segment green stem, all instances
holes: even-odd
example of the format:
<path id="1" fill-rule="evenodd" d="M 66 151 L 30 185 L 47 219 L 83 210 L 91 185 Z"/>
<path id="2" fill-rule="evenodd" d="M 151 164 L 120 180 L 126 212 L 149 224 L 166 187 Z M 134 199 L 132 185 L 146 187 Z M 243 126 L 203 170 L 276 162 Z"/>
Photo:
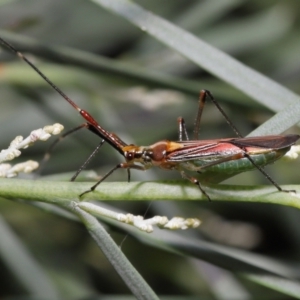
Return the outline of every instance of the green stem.
<path id="1" fill-rule="evenodd" d="M 92 183 L 86 182 L 64 182 L 35 180 L 35 181 L 16 179 L 0 179 L 0 196 L 11 199 L 21 198 L 25 200 L 46 202 L 47 203 L 54 203 L 65 206 L 70 204 L 73 201 L 106 200 L 110 201 L 119 200 L 133 201 L 156 200 L 168 200 L 177 201 L 188 200 L 207 201 L 206 197 L 202 195 L 197 186 L 190 184 L 183 180 L 177 181 L 137 182 L 103 182 L 94 192 L 86 194 L 81 200 L 79 196 L 82 192 L 87 190 L 91 187 Z M 213 201 L 261 202 L 285 205 L 300 208 L 300 195 L 294 193 L 278 192 L 272 185 L 264 186 L 248 186 L 222 185 L 216 185 L 204 186 L 205 190 L 210 196 Z M 283 189 L 300 191 L 300 186 L 282 186 Z"/>

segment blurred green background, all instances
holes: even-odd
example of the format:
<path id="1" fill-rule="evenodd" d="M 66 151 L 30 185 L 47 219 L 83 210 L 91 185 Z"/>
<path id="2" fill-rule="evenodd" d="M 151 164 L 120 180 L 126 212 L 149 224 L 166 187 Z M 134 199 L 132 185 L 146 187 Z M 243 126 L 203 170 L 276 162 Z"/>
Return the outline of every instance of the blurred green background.
<path id="1" fill-rule="evenodd" d="M 40 55 L 33 56 L 27 48 L 26 55 L 56 84 L 81 107 L 90 112 L 106 130 L 117 133 L 126 142 L 141 145 L 149 145 L 161 139 L 177 140 L 177 116 L 183 116 L 192 134 L 199 92 L 202 88 L 209 89 L 241 132 L 246 135 L 274 114 L 237 90 L 209 74 L 121 18 L 108 12 L 89 1 L 24 0 L 20 1 L 3 1 L 0 5 L 0 26 L 2 30 L 37 39 L 42 45 L 63 46 L 103 56 L 120 65 L 126 71 L 95 71 L 91 64 L 72 64 L 63 59 L 55 58 L 43 48 L 36 50 Z M 181 27 L 297 93 L 300 92 L 299 80 L 300 76 L 299 1 L 212 1 L 153 1 L 136 1 L 139 5 Z M 82 227 L 64 219 L 23 204 L 1 201 L 0 205 L 2 214 L 32 255 L 47 271 L 65 298 L 82 299 L 98 294 L 128 294 L 127 289 L 93 243 Z M 203 218 L 203 225 L 195 235 L 221 245 L 228 245 L 283 259 L 298 265 L 300 238 L 298 209 L 264 204 L 216 203 L 153 203 L 146 214 L 166 214 L 170 217 L 178 212 L 185 217 L 192 216 Z M 230 299 L 235 292 L 239 299 L 248 299 L 262 295 L 267 299 L 282 299 L 281 293 L 236 277 L 201 261 L 196 261 L 149 247 L 129 237 L 123 242 L 125 234 L 110 228 L 110 233 L 139 271 L 159 295 L 186 295 L 211 299 Z M 1 149 L 5 148 L 16 135 L 27 136 L 31 130 L 57 122 L 70 129 L 82 123 L 81 117 L 26 65 L 8 52 L 1 51 L 0 88 L 1 102 L 0 119 Z M 41 175 L 59 174 L 68 180 L 100 141 L 92 134 L 83 130 L 59 143 Z M 208 103 L 201 124 L 200 139 L 208 139 L 235 136 L 218 111 Z M 0 297 L 26 295 L 26 289 L 14 276 L 14 271 L 8 268 L 4 259 L 0 259 Z M 299 162 L 279 162 L 267 168 L 270 175 L 280 184 L 299 184 Z M 88 167 L 102 176 L 123 158 L 106 144 Z M 145 172 L 132 171 L 132 181 L 171 179 L 181 178 L 179 173 L 153 170 Z M 226 182 L 235 184 L 270 184 L 258 171 L 241 174 Z M 20 160 L 32 159 L 41 160 L 51 141 L 24 150 Z M 149 203 L 119 202 L 113 204 L 131 213 L 144 214 Z M 114 181 L 126 181 L 126 171 L 119 171 L 108 179 Z M 142 75 L 123 75 L 130 69 Z M 299 128 L 290 128 L 289 133 L 299 133 Z M 21 41 L 13 44 L 23 51 Z M 218 286 L 219 280 L 225 285 L 222 289 Z"/>

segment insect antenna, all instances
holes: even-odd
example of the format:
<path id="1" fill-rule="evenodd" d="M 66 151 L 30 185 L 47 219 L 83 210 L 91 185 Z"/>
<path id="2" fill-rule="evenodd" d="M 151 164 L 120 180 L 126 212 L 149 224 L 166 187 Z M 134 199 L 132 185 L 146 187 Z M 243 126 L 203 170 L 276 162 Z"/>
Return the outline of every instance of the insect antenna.
<path id="1" fill-rule="evenodd" d="M 42 72 L 24 55 L 20 52 L 13 46 L 9 43 L 0 37 L 0 42 L 4 45 L 14 53 L 26 63 L 50 85 L 53 89 L 75 109 L 76 109 L 79 113 L 86 121 L 86 122 L 64 134 L 62 137 L 57 139 L 50 147 L 47 152 L 42 165 L 49 157 L 51 151 L 59 141 L 68 135 L 82 128 L 87 128 L 87 129 L 103 139 L 95 150 L 88 158 L 86 162 L 80 167 L 71 180 L 74 180 L 85 167 L 94 156 L 105 141 L 107 142 L 123 156 L 124 156 L 123 147 L 128 145 L 123 141 L 116 135 L 107 131 L 101 127 L 91 114 L 86 111 L 82 109 L 71 99 Z M 118 168 L 122 168 L 120 164 L 119 164 L 104 176 L 104 180 L 106 178 Z M 128 181 L 130 180 L 130 171 L 131 170 L 127 169 Z"/>
<path id="2" fill-rule="evenodd" d="M 82 109 L 72 100 L 57 86 L 43 73 L 28 59 L 20 52 L 9 43 L 0 37 L 0 42 L 13 52 L 20 58 L 25 62 L 44 79 L 47 83 L 69 103 L 73 108 L 77 110 L 82 117 L 87 121 L 86 125 L 82 125 L 82 128 L 86 127 L 89 130 L 96 134 L 102 138 L 106 141 L 122 155 L 124 155 L 123 150 L 122 152 L 122 147 L 126 146 L 127 144 L 114 134 L 107 131 L 99 125 L 97 121 L 86 111 Z"/>

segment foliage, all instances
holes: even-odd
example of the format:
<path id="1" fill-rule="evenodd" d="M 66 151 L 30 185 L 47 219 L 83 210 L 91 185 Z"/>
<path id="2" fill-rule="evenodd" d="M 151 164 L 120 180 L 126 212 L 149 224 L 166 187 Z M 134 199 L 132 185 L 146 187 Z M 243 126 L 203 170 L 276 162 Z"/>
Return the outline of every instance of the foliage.
<path id="1" fill-rule="evenodd" d="M 225 109 L 241 132 L 248 134 L 261 123 L 254 135 L 277 134 L 287 130 L 297 132 L 298 128 L 289 129 L 300 121 L 299 82 L 299 4 L 294 1 L 189 1 L 180 0 L 164 2 L 153 0 L 136 3 L 123 0 L 73 1 L 16 1 L 1 3 L 0 36 L 7 39 L 20 50 L 34 55 L 35 64 L 79 105 L 93 114 L 103 127 L 121 136 L 126 142 L 147 145 L 162 139 L 177 140 L 176 118 L 181 114 L 192 130 L 199 89 L 208 88 Z M 132 172 L 132 184 L 125 183 L 126 173 L 121 171 L 111 177 L 112 182 L 105 182 L 90 199 L 115 201 L 113 206 L 134 214 L 154 214 L 200 218 L 203 222 L 199 229 L 179 233 L 157 230 L 152 234 L 141 233 L 130 226 L 107 220 L 109 233 L 122 248 L 115 255 L 125 254 L 142 276 L 133 270 L 124 257 L 123 263 L 112 264 L 123 277 L 129 276 L 128 288 L 139 298 L 154 299 L 154 295 L 142 278 L 150 285 L 157 295 L 179 295 L 212 298 L 253 298 L 263 294 L 267 300 L 288 296 L 299 297 L 298 247 L 299 237 L 299 199 L 293 195 L 278 192 L 256 172 L 251 172 L 232 178 L 225 184 L 207 187 L 213 201 L 177 201 L 186 199 L 195 200 L 198 190 L 183 181 L 172 181 L 180 177 L 177 173 L 151 170 L 146 172 Z M 76 170 L 99 142 L 93 135 L 85 132 L 79 132 L 57 146 L 38 181 L 0 179 L 1 211 L 8 224 L 1 218 L 0 249 L 2 263 L 6 266 L 1 273 L 1 283 L 12 283 L 1 290 L 1 296 L 20 295 L 43 296 L 50 299 L 61 298 L 81 298 L 102 293 L 116 299 L 114 294 L 129 294 L 128 290 L 76 220 L 78 215 L 106 255 L 111 255 L 102 248 L 113 243 L 108 240 L 103 244 L 104 232 L 100 224 L 74 207 L 74 202 L 89 183 L 68 183 L 69 172 Z M 54 122 L 64 123 L 65 128 L 73 128 L 82 121 L 70 107 L 22 62 L 7 52 L 1 52 L 0 86 L 1 102 L 0 120 L 1 130 L 1 149 L 5 148 L 13 137 Z M 207 104 L 201 126 L 201 138 L 229 137 L 233 134 L 217 111 Z M 299 190 L 299 163 L 280 162 L 267 169 L 271 176 L 281 184 L 293 184 L 289 188 Z M 109 146 L 105 146 L 89 168 L 103 174 L 121 160 Z M 45 144 L 24 151 L 25 158 L 40 160 L 45 152 Z M 147 204 L 139 199 L 152 200 L 149 210 Z M 124 232 L 130 234 L 124 242 Z"/>

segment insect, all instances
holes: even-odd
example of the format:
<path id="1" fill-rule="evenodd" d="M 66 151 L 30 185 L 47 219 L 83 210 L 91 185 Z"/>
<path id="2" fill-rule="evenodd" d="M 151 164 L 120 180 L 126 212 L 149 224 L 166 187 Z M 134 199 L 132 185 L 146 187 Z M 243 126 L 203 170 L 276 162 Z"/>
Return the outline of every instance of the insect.
<path id="1" fill-rule="evenodd" d="M 130 181 L 130 169 L 145 170 L 155 166 L 163 169 L 179 171 L 183 178 L 187 179 L 194 184 L 198 186 L 201 192 L 210 200 L 209 196 L 199 182 L 219 182 L 227 178 L 229 173 L 233 175 L 250 170 L 257 169 L 280 191 L 290 192 L 282 189 L 264 170 L 263 167 L 277 160 L 285 154 L 290 148 L 300 137 L 300 136 L 295 134 L 287 135 L 278 135 L 244 138 L 239 132 L 209 91 L 203 90 L 200 92 L 198 113 L 196 119 L 194 133 L 194 140 L 189 140 L 184 119 L 178 118 L 178 124 L 179 137 L 178 141 L 173 141 L 165 140 L 159 141 L 149 146 L 128 145 L 115 134 L 107 131 L 95 120 L 91 114 L 81 108 L 75 103 L 59 88 L 49 79 L 32 63 L 21 53 L 10 44 L 0 37 L 0 42 L 16 54 L 32 68 L 82 116 L 87 121 L 64 135 L 66 135 L 82 128 L 86 128 L 101 138 L 102 140 L 99 147 L 106 141 L 125 158 L 125 162 L 119 163 L 88 190 L 82 193 L 80 197 L 95 190 L 97 186 L 109 176 L 117 169 L 127 169 L 128 177 L 128 181 Z M 200 123 L 203 110 L 206 101 L 208 97 L 219 110 L 227 122 L 233 129 L 237 137 L 231 138 L 208 140 L 199 140 L 198 136 Z M 82 166 L 73 177 L 73 181 L 83 168 Z M 190 176 L 191 172 L 196 173 L 196 176 Z"/>

